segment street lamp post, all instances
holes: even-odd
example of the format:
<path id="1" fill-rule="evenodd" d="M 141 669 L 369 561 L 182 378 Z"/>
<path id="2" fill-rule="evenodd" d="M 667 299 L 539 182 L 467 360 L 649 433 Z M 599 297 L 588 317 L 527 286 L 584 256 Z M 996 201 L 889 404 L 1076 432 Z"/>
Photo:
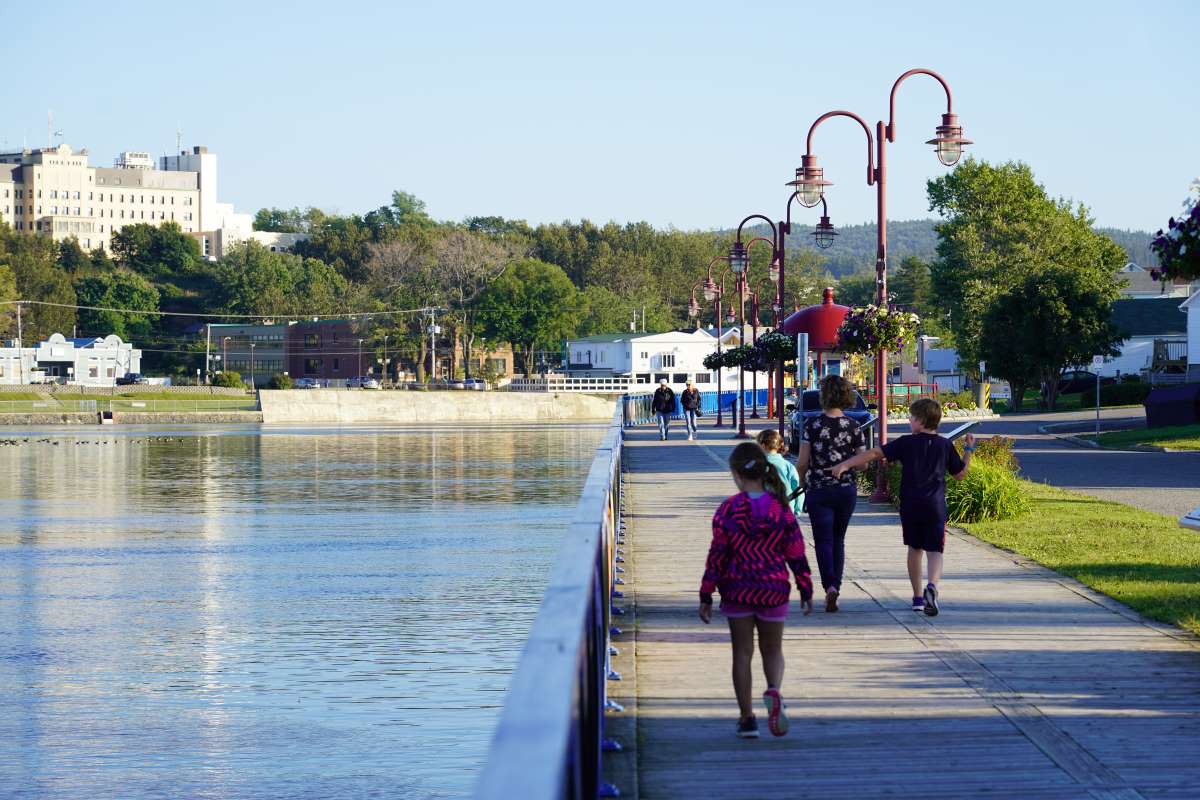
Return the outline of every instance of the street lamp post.
<path id="1" fill-rule="evenodd" d="M 357 368 L 356 375 L 359 377 L 361 385 L 361 379 L 363 375 L 361 366 L 362 362 L 362 346 L 364 339 L 358 337 L 357 341 L 358 345 L 357 362 Z"/>
<path id="2" fill-rule="evenodd" d="M 930 76 L 940 83 L 945 92 L 947 108 L 942 117 L 942 124 L 935 128 L 935 137 L 925 143 L 934 145 L 937 158 L 944 166 L 952 166 L 960 159 L 963 147 L 972 143 L 963 137 L 963 131 L 953 110 L 951 91 L 945 79 L 931 70 L 919 68 L 904 72 L 894 83 L 890 93 L 888 122 L 878 121 L 873 135 L 870 127 L 863 118 L 852 112 L 841 110 L 827 112 L 816 119 L 808 131 L 805 154 L 793 180 L 786 185 L 793 187 L 802 205 L 812 207 L 822 200 L 825 188 L 832 183 L 824 179 L 823 172 L 813 151 L 813 136 L 819 125 L 832 117 L 843 116 L 854 120 L 862 127 L 867 139 L 867 184 L 875 186 L 877 194 L 877 303 L 880 308 L 887 308 L 886 148 L 887 143 L 895 142 L 895 99 L 897 88 L 909 77 L 920 74 Z M 881 347 L 877 352 L 874 377 L 878 409 L 880 445 L 887 442 L 886 350 Z M 872 498 L 877 501 L 886 498 L 886 471 L 880 463 L 876 491 Z"/>
<path id="3" fill-rule="evenodd" d="M 222 340 L 222 358 L 223 364 L 222 371 L 228 369 L 227 346 L 227 342 L 232 338 L 229 336 L 224 336 Z"/>
<path id="4" fill-rule="evenodd" d="M 388 360 L 387 342 L 390 335 L 385 334 L 383 337 L 384 344 L 383 349 L 383 376 L 385 384 L 389 383 L 388 369 L 389 365 Z"/>
<path id="5" fill-rule="evenodd" d="M 719 261 L 728 260 L 723 255 L 712 258 L 707 268 L 707 277 L 698 285 L 703 285 L 703 294 L 706 300 L 714 303 L 715 309 L 716 337 L 717 342 L 716 351 L 719 356 L 722 351 L 722 299 L 725 292 L 724 280 L 727 272 L 722 272 L 719 283 L 712 280 L 712 267 Z M 723 421 L 721 400 L 722 390 L 722 366 L 717 366 L 717 416 L 715 427 L 722 427 Z M 695 286 L 693 289 L 693 299 L 689 307 L 689 313 L 695 312 L 698 316 L 699 308 L 694 299 Z"/>
<path id="6" fill-rule="evenodd" d="M 250 358 L 251 388 L 252 390 L 256 389 L 255 371 L 254 354 L 256 343 L 252 342 L 249 344 L 250 350 Z"/>
<path id="7" fill-rule="evenodd" d="M 753 238 L 742 247 L 740 241 L 736 242 L 731 252 L 731 264 L 735 262 L 735 256 L 743 265 L 739 295 L 743 300 L 747 296 L 751 297 L 753 322 L 752 344 L 757 345 L 758 311 L 758 300 L 756 292 L 750 291 L 751 283 L 749 272 L 750 262 L 748 253 L 751 247 L 758 242 L 763 242 L 771 246 L 772 265 L 775 265 L 776 245 L 773 238 L 758 236 Z M 751 369 L 752 383 L 752 419 L 758 419 L 757 400 L 757 369 Z M 744 408 L 741 413 L 742 420 L 739 431 L 739 438 L 745 438 L 744 413 Z M 745 324 L 744 301 L 741 307 L 743 317 L 741 321 L 743 336 Z"/>

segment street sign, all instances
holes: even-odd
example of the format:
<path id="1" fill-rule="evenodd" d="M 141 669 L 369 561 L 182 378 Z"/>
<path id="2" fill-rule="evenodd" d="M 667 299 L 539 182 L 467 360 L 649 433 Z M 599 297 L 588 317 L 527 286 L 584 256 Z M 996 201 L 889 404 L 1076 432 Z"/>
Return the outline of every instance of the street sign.
<path id="1" fill-rule="evenodd" d="M 1094 369 L 1098 369 L 1102 367 L 1104 363 L 1104 357 L 1100 355 L 1094 355 L 1092 361 L 1092 366 Z"/>

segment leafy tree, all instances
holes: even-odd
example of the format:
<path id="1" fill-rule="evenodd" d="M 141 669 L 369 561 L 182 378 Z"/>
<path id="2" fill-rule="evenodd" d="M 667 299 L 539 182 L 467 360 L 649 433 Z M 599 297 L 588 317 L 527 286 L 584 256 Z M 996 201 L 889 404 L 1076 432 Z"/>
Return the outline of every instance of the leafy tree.
<path id="1" fill-rule="evenodd" d="M 927 183 L 931 207 L 947 218 L 938 225 L 938 257 L 931 266 L 931 278 L 939 309 L 949 315 L 948 325 L 954 337 L 960 362 L 970 365 L 986 359 L 981 350 L 981 325 L 986 312 L 997 296 L 1038 273 L 1060 267 L 1079 272 L 1086 285 L 1106 282 L 1117 291 L 1116 271 L 1125 263 L 1126 253 L 1110 239 L 1095 232 L 1085 209 L 1062 199 L 1051 200 L 1026 164 L 1011 162 L 997 166 L 969 158 L 950 173 Z"/>
<path id="2" fill-rule="evenodd" d="M 78 278 L 75 283 L 75 289 L 79 304 L 94 309 L 80 309 L 77 322 L 84 333 L 99 336 L 114 334 L 127 341 L 147 338 L 151 335 L 157 315 L 135 312 L 140 311 L 149 312 L 158 311 L 159 295 L 158 290 L 142 276 L 125 269 Z M 129 313 L 118 311 L 98 311 L 94 308 L 128 309 Z"/>
<path id="3" fill-rule="evenodd" d="M 310 233 L 325 217 L 325 213 L 313 207 L 301 210 L 298 206 L 290 209 L 272 208 L 263 208 L 256 213 L 253 223 L 254 230 L 259 231 L 290 233 Z"/>
<path id="4" fill-rule="evenodd" d="M 294 382 L 290 376 L 284 373 L 274 373 L 267 384 L 265 388 L 277 390 L 288 390 L 293 388 Z"/>
<path id="5" fill-rule="evenodd" d="M 632 324 L 641 329 L 643 308 L 645 312 L 645 331 L 653 333 L 668 331 L 674 327 L 674 320 L 670 309 L 657 297 L 651 293 L 629 296 L 620 295 L 603 286 L 593 285 L 583 290 L 581 298 L 584 311 L 576 334 L 584 336 L 629 331 Z"/>
<path id="6" fill-rule="evenodd" d="M 159 279 L 183 276 L 193 272 L 202 259 L 199 243 L 195 238 L 184 232 L 177 223 L 171 222 L 158 226 L 141 223 L 124 227 L 112 236 L 112 249 L 118 261 L 128 268 L 152 279 Z"/>
<path id="7" fill-rule="evenodd" d="M 220 289 L 218 305 L 225 313 L 253 316 L 262 315 L 268 316 L 286 314 L 292 306 L 294 281 L 281 253 L 271 251 L 256 241 L 250 240 L 233 246 L 218 263 L 214 269 Z"/>
<path id="8" fill-rule="evenodd" d="M 16 325 L 15 305 L 10 303 L 18 298 L 15 279 L 12 270 L 8 265 L 0 263 L 0 336 L 6 339 L 15 337 Z"/>
<path id="9" fill-rule="evenodd" d="M 583 307 L 579 293 L 561 267 L 532 259 L 525 259 L 509 266 L 482 294 L 476 304 L 477 319 L 488 337 L 510 342 L 522 352 L 524 372 L 527 377 L 533 372 L 533 353 L 538 344 L 558 349 L 564 339 L 574 333 Z"/>
<path id="10" fill-rule="evenodd" d="M 1050 410 L 1056 406 L 1059 379 L 1064 369 L 1087 362 L 1094 355 L 1118 355 L 1118 346 L 1125 335 L 1111 323 L 1111 307 L 1120 294 L 1117 283 L 1101 272 L 1055 265 L 1028 275 L 1017 285 L 994 300 L 984 315 L 979 351 L 987 362 L 989 372 L 1007 380 L 1012 388 L 1014 407 L 1018 408 L 1026 387 L 1036 379 L 1047 388 L 1046 400 Z"/>
<path id="11" fill-rule="evenodd" d="M 503 240 L 490 239 L 467 231 L 454 230 L 436 241 L 433 246 L 433 254 L 437 267 L 435 275 L 439 280 L 441 293 L 448 298 L 460 321 L 459 329 L 465 366 L 464 372 L 469 376 L 469 369 L 476 332 L 475 310 L 472 304 L 494 279 L 498 277 L 513 260 L 518 251 Z"/>
<path id="12" fill-rule="evenodd" d="M 57 266 L 58 247 L 50 238 L 42 236 L 29 236 L 15 232 L 6 225 L 0 225 L 0 266 L 6 266 L 12 274 L 17 296 L 20 300 L 51 303 L 56 305 L 24 305 L 22 312 L 23 343 L 40 341 L 56 332 L 67 334 L 71 332 L 76 320 L 75 310 L 71 307 L 76 303 L 75 291 L 68 275 Z"/>
<path id="13" fill-rule="evenodd" d="M 298 315 L 306 313 L 321 314 L 337 313 L 342 308 L 349 289 L 349 283 L 334 269 L 320 260 L 312 258 L 303 258 L 289 254 L 283 254 L 282 260 L 291 274 L 293 285 L 291 297 L 292 312 Z"/>
<path id="14" fill-rule="evenodd" d="M 80 246 L 77 238 L 72 236 L 63 241 L 59 244 L 58 265 L 69 273 L 74 274 L 85 270 L 91 266 L 91 260 Z"/>
<path id="15" fill-rule="evenodd" d="M 115 263 L 104 248 L 98 247 L 89 252 L 90 269 L 94 272 L 107 272 L 116 268 Z"/>
<path id="16" fill-rule="evenodd" d="M 836 288 L 835 301 L 840 304 L 852 307 L 864 306 L 874 304 L 877 300 L 877 288 L 876 277 L 874 273 L 847 276 L 839 280 Z"/>

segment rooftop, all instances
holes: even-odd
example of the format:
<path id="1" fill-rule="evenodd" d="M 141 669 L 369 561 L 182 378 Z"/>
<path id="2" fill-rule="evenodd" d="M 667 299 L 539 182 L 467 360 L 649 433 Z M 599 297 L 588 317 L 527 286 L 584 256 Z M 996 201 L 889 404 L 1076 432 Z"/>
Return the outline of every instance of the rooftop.
<path id="1" fill-rule="evenodd" d="M 1155 336 L 1182 335 L 1186 333 L 1186 315 L 1180 311 L 1181 300 L 1177 297 L 1130 299 L 1117 300 L 1113 305 L 1112 322 L 1116 327 L 1131 336 Z"/>

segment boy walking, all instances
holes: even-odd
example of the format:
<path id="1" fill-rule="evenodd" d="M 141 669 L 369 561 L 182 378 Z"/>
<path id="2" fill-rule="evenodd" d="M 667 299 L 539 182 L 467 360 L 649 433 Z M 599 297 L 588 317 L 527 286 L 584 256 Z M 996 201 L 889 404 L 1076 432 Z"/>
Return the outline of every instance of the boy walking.
<path id="1" fill-rule="evenodd" d="M 945 494 L 947 473 L 957 480 L 965 477 L 975 446 L 974 436 L 968 433 L 964 439 L 964 457 L 960 457 L 951 442 L 936 433 L 941 417 L 941 405 L 935 399 L 923 398 L 910 405 L 909 421 L 912 432 L 839 463 L 830 470 L 838 478 L 847 470 L 865 465 L 879 458 L 902 464 L 900 515 L 904 542 L 908 548 L 907 567 L 913 593 L 912 610 L 934 617 L 939 613 L 938 586 L 942 573 L 947 513 Z M 921 580 L 922 555 L 927 565 L 927 581 L 922 591 Z"/>

